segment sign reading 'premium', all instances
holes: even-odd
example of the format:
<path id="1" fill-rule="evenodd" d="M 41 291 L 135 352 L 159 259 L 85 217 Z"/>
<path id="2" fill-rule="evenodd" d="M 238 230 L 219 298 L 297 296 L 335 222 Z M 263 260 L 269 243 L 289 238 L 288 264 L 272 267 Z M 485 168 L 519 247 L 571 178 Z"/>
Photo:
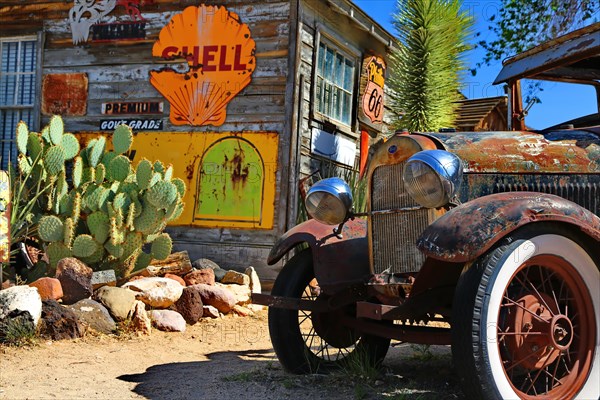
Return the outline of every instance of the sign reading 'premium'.
<path id="1" fill-rule="evenodd" d="M 101 110 L 102 114 L 109 114 L 113 115 L 122 114 L 161 114 L 163 111 L 163 102 L 111 102 L 109 103 L 102 103 L 102 107 Z"/>
<path id="2" fill-rule="evenodd" d="M 189 68 L 187 72 L 180 72 L 167 68 L 150 72 L 150 82 L 170 103 L 170 121 L 175 125 L 208 125 L 221 126 L 226 120 L 226 105 L 243 89 L 251 82 L 251 76 L 256 66 L 255 45 L 247 25 L 241 23 L 239 16 L 221 6 L 200 5 L 188 7 L 181 13 L 174 16 L 169 23 L 161 31 L 152 51 L 153 56 L 169 60 L 186 60 Z"/>

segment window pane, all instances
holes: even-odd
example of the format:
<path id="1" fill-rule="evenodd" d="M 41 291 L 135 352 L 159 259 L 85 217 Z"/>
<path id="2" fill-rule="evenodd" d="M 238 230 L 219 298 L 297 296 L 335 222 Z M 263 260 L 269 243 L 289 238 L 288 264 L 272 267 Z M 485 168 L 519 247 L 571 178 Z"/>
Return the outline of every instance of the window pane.
<path id="1" fill-rule="evenodd" d="M 347 124 L 351 124 L 353 89 L 354 91 L 354 65 L 352 60 L 348 59 L 341 53 L 321 42 L 319 46 L 317 64 L 317 75 L 315 82 L 315 109 L 319 112 L 331 118 Z"/>
<path id="2" fill-rule="evenodd" d="M 351 92 L 353 91 L 354 73 L 354 67 L 350 61 L 346 59 L 345 66 L 344 82 L 343 86 L 345 90 Z"/>
<path id="3" fill-rule="evenodd" d="M 325 47 L 323 43 L 320 43 L 319 46 L 318 58 L 317 67 L 317 72 L 320 76 L 324 74 L 324 67 L 325 51 Z"/>
<path id="4" fill-rule="evenodd" d="M 17 60 L 18 42 L 2 42 L 2 72 L 16 72 L 17 68 Z"/>
<path id="5" fill-rule="evenodd" d="M 19 120 L 19 116 L 17 111 L 6 111 L 0 110 L 0 147 L 1 167 L 3 170 L 7 170 L 9 160 L 14 160 L 16 157 L 16 143 L 14 139 L 16 127 Z"/>
<path id="6" fill-rule="evenodd" d="M 350 124 L 351 120 L 351 110 L 352 106 L 351 101 L 351 96 L 347 93 L 345 91 L 343 96 L 344 98 L 342 106 L 342 115 L 340 119 L 343 122 Z"/>
<path id="7" fill-rule="evenodd" d="M 19 91 L 18 100 L 17 100 L 20 105 L 28 105 L 33 106 L 34 101 L 35 97 L 35 77 L 32 75 L 22 75 L 21 79 Z"/>
<path id="8" fill-rule="evenodd" d="M 16 88 L 16 75 L 3 75 L 0 79 L 0 106 L 13 105 L 15 104 L 14 96 Z"/>
<path id="9" fill-rule="evenodd" d="M 328 48 L 326 53 L 325 66 L 324 75 L 325 79 L 331 80 L 334 75 L 334 54 L 332 50 Z"/>
<path id="10" fill-rule="evenodd" d="M 35 41 L 27 41 L 22 43 L 21 58 L 21 62 L 20 71 L 25 72 L 35 72 L 36 60 Z"/>
<path id="11" fill-rule="evenodd" d="M 322 112 L 323 112 L 323 100 L 322 102 L 323 96 L 323 80 L 321 77 L 317 77 L 316 80 L 316 103 L 317 111 Z"/>

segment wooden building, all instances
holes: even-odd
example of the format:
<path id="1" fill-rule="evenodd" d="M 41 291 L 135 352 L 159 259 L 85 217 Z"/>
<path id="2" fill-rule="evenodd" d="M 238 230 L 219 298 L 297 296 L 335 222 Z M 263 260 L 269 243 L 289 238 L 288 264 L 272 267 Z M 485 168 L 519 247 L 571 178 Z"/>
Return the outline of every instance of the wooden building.
<path id="1" fill-rule="evenodd" d="M 464 99 L 458 102 L 457 115 L 455 126 L 458 131 L 500 131 L 508 129 L 507 121 L 508 111 L 508 101 L 506 96 L 498 96 L 496 97 L 469 99 Z"/>
<path id="2" fill-rule="evenodd" d="M 169 229 L 177 250 L 187 250 L 193 259 L 203 257 L 217 261 L 222 267 L 241 269 L 252 264 L 266 281 L 274 277 L 275 270 L 266 266 L 267 253 L 277 238 L 296 223 L 299 200 L 299 180 L 328 164 L 349 172 L 358 168 L 361 140 L 387 133 L 386 121 L 390 116 L 384 98 L 386 66 L 393 37 L 349 0 L 225 0 L 213 2 L 150 0 L 121 0 L 15 1 L 0 1 L 0 141 L 3 169 L 10 156 L 15 157 L 14 130 L 18 121 L 24 119 L 33 130 L 39 130 L 53 113 L 63 115 L 66 129 L 85 139 L 100 133 L 109 134 L 118 123 L 128 123 L 136 134 L 131 155 L 135 165 L 142 157 L 174 165 L 175 175 L 186 181 L 185 213 Z"/>

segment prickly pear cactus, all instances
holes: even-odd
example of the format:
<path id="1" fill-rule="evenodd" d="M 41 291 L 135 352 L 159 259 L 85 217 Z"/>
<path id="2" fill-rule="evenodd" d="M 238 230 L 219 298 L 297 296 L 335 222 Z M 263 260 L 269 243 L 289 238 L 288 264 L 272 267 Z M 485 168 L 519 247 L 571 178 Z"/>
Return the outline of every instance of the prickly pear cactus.
<path id="1" fill-rule="evenodd" d="M 133 134 L 129 127 L 122 125 L 116 128 L 111 138 L 113 151 L 107 149 L 107 138 L 102 136 L 92 140 L 82 149 L 75 135 L 64 132 L 64 125 L 60 116 L 53 116 L 41 133 L 30 132 L 24 123 L 18 124 L 16 138 L 19 153 L 18 166 L 20 174 L 30 176 L 33 184 L 49 188 L 35 200 L 39 203 L 32 219 L 38 223 L 38 237 L 42 241 L 52 269 L 61 258 L 73 256 L 82 260 L 96 270 L 114 268 L 124 277 L 134 268 L 144 268 L 154 259 L 165 259 L 172 251 L 172 241 L 168 234 L 162 233 L 168 222 L 179 218 L 184 207 L 182 200 L 186 189 L 183 180 L 173 177 L 173 168 L 158 161 L 152 162 L 145 159 L 134 165 L 127 156 L 133 141 Z"/>

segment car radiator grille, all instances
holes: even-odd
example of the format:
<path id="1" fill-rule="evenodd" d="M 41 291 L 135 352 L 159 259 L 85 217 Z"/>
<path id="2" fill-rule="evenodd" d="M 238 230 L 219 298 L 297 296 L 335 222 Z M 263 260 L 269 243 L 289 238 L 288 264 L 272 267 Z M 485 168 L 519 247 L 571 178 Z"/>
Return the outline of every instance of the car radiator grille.
<path id="1" fill-rule="evenodd" d="M 379 214 L 372 214 L 370 220 L 372 231 L 373 258 L 372 262 L 374 273 L 378 274 L 385 272 L 393 273 L 418 271 L 424 261 L 424 257 L 415 246 L 416 241 L 419 236 L 432 220 L 430 210 L 399 211 Z M 402 174 L 404 163 L 380 166 L 374 172 L 372 177 L 371 200 L 371 210 L 376 212 L 418 206 L 405 190 Z"/>
<path id="2" fill-rule="evenodd" d="M 494 187 L 494 193 L 521 191 L 529 191 L 553 194 L 574 202 L 600 216 L 600 182 L 574 182 L 558 184 L 557 182 L 528 182 L 526 176 L 519 181 L 506 177 L 503 179 L 498 177 Z"/>

